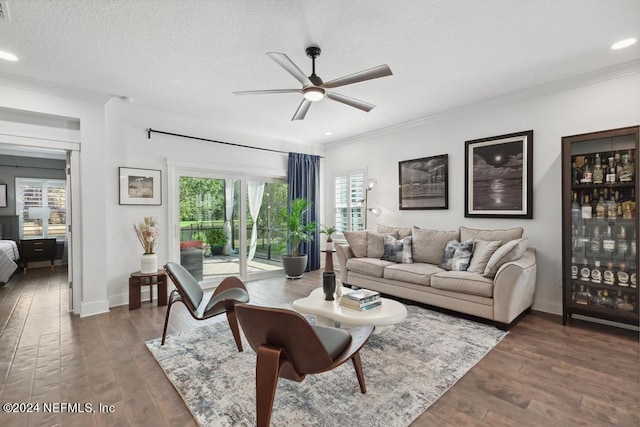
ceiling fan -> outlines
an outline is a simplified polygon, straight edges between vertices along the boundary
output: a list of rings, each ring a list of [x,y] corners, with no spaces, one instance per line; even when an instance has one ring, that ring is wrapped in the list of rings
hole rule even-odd
[[[389,67],[385,64],[326,82],[325,84],[315,72],[315,59],[321,54],[321,48],[314,46],[306,47],[306,55],[312,59],[312,74],[307,77],[286,54],[275,52],[270,52],[266,54],[287,71],[304,86],[300,89],[283,89],[242,91],[232,92],[237,95],[256,94],[300,93],[305,96],[291,120],[303,120],[312,103],[326,97],[330,99],[367,112],[373,109],[375,105],[326,90],[387,76],[393,74]]]

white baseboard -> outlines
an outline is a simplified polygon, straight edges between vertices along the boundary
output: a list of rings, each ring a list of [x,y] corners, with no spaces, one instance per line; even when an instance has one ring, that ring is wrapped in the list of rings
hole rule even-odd
[[[109,300],[101,300],[103,301],[87,302],[81,302],[80,313],[80,317],[86,317],[109,312]]]
[[[115,307],[129,304],[129,296],[128,292],[123,294],[109,296],[109,307]],[[141,302],[149,302],[149,291],[148,286],[145,287],[148,289],[141,289]],[[158,293],[154,292],[153,301],[157,301],[157,294]]]

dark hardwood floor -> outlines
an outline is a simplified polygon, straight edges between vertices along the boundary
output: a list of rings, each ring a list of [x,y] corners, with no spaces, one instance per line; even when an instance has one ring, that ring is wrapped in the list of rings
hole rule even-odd
[[[144,345],[146,340],[160,336],[166,308],[144,303],[140,309],[129,311],[127,306],[113,308],[109,313],[83,318],[68,313],[68,292],[66,286],[66,270],[30,269],[26,275],[18,274],[0,289],[0,402],[41,404],[40,413],[24,414],[0,413],[0,426],[129,426],[189,426],[195,423],[184,403]],[[559,317],[533,312],[524,318],[501,343],[411,425],[418,426],[461,426],[465,425],[510,426],[599,425],[640,426],[639,347],[638,334],[630,331],[578,321],[564,328]],[[281,278],[247,283],[253,303],[275,305],[288,302],[307,295],[320,281],[318,271],[293,282]],[[113,413],[42,413],[44,402],[91,403],[96,411],[99,403],[113,405]],[[171,321],[170,334],[203,325],[192,320],[181,304],[176,304]],[[366,346],[363,361],[366,376]]]

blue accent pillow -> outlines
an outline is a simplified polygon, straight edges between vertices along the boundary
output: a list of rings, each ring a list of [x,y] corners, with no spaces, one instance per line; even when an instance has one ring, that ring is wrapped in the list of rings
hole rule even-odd
[[[459,242],[458,240],[450,240],[447,244],[441,262],[439,266],[445,270],[454,271],[465,271],[468,269],[472,255],[473,255],[474,241],[472,238],[463,242]]]
[[[412,237],[409,236],[402,239],[398,239],[388,234],[384,238],[384,252],[381,259],[398,263],[413,263],[411,250],[412,248]]]

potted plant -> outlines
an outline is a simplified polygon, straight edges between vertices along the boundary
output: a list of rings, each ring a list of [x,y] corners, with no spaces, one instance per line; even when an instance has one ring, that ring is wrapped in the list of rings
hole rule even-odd
[[[330,251],[334,250],[334,246],[332,238],[332,234],[336,232],[336,228],[334,226],[331,226],[323,228],[320,231],[321,234],[326,234],[327,236],[325,244],[325,250]]]
[[[219,228],[211,228],[206,233],[206,241],[210,246],[212,255],[222,255],[224,247],[227,243],[227,236],[223,229]]]
[[[302,277],[307,264],[307,254],[299,254],[298,250],[301,243],[305,243],[313,240],[316,229],[315,222],[305,223],[304,219],[305,213],[311,208],[312,202],[306,199],[298,198],[291,201],[291,210],[286,208],[280,211],[280,215],[283,225],[285,236],[285,241],[291,249],[291,253],[282,257],[283,268],[288,278],[297,278]]]

